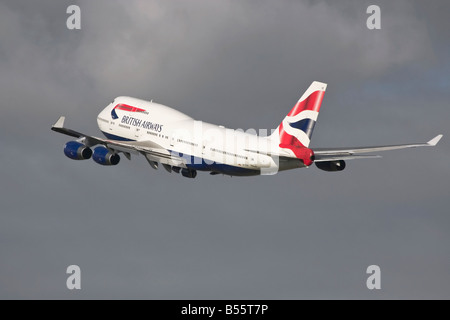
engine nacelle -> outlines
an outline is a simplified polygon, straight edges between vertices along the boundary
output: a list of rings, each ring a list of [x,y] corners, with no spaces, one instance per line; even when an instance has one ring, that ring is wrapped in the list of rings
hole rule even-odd
[[[112,152],[105,147],[101,146],[97,146],[94,150],[92,157],[95,162],[101,165],[107,166],[116,165],[118,164],[120,160],[120,156],[119,155]]]
[[[183,168],[181,171],[181,173],[184,177],[191,178],[195,178],[197,175],[197,171],[195,170],[191,170]]]
[[[65,144],[64,149],[64,154],[69,158],[75,160],[85,160],[91,158],[92,154],[92,150],[90,148],[83,144],[79,142],[75,141],[70,141]]]
[[[345,169],[346,165],[344,160],[336,160],[336,161],[316,162],[315,163],[318,168],[325,171],[331,172],[342,171]]]

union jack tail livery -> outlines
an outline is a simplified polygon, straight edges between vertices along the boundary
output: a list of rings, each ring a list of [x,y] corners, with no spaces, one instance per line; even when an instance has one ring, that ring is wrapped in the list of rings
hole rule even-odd
[[[321,105],[327,85],[324,83],[314,81],[301,97],[271,136],[272,139],[278,139],[279,143],[279,148],[303,161],[307,165],[311,164],[314,160],[314,154],[312,150],[308,149],[315,124],[317,120]]]

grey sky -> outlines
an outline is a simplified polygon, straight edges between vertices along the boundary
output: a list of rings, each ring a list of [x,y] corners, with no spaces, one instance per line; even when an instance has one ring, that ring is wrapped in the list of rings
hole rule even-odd
[[[0,1],[0,141],[2,147],[0,173],[0,298],[124,298],[175,299],[424,298],[450,298],[450,182],[449,157],[450,82],[449,1],[344,1],[64,1],[32,1]],[[91,161],[73,161],[63,156],[62,145],[71,138],[51,132],[50,127],[60,115],[67,115],[66,126],[97,136],[96,116],[115,96],[126,95],[155,100],[178,109],[194,118],[235,128],[275,128],[313,80],[329,83],[311,145],[329,147],[421,142],[441,133],[445,135],[438,147],[384,153],[383,159],[348,162],[346,171],[336,174],[323,172],[314,167],[266,177],[234,178],[201,174],[194,180],[150,168],[142,156],[105,169]],[[373,263],[382,267],[382,291],[372,292],[365,288],[366,268]],[[72,292],[65,288],[67,265],[78,264],[82,272],[82,291]],[[370,31],[366,28],[366,7],[372,3],[381,6],[382,30]],[[81,31],[71,31],[66,28],[66,7],[72,3],[81,6]]]

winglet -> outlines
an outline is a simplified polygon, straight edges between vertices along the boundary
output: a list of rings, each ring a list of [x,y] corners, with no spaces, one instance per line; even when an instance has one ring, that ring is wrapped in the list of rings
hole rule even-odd
[[[63,128],[64,126],[65,116],[61,116],[58,120],[52,127],[55,128]]]
[[[436,146],[443,136],[444,135],[440,134],[429,141],[426,143],[430,146]]]

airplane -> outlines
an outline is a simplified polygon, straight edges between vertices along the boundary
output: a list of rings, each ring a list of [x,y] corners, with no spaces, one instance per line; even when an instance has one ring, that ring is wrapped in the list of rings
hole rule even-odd
[[[438,135],[426,143],[344,148],[309,148],[312,135],[319,113],[327,84],[322,82],[314,81],[274,131],[267,136],[227,128],[196,120],[177,110],[158,103],[125,96],[118,97],[97,115],[98,126],[106,138],[91,136],[64,127],[65,117],[63,116],[52,126],[51,130],[76,138],[64,145],[64,153],[69,159],[80,160],[93,159],[96,163],[106,166],[113,166],[119,164],[121,152],[129,161],[132,154],[143,155],[153,169],[157,169],[159,164],[169,172],[181,173],[184,177],[195,178],[198,171],[205,171],[213,175],[220,174],[232,176],[272,175],[280,171],[308,167],[314,164],[317,168],[329,172],[338,172],[345,169],[347,160],[367,158],[380,158],[366,153],[425,146],[436,146],[443,135]]]

